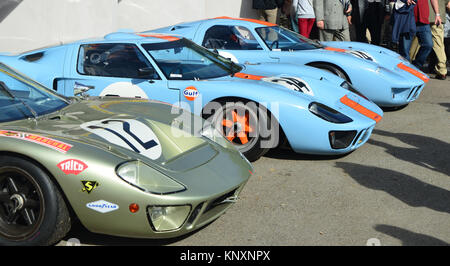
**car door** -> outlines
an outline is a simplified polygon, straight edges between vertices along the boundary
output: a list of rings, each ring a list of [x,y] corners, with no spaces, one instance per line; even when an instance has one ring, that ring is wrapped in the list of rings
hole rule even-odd
[[[199,82],[198,69],[208,69],[205,71],[213,71],[207,67],[210,62],[209,59],[205,58],[186,46],[182,41],[168,41],[170,42],[154,43],[141,43],[141,46],[144,52],[149,55],[149,59],[155,64],[162,74],[167,80],[167,85],[170,90],[179,92],[179,106],[189,111],[199,114],[201,111],[201,99],[196,98],[200,96],[200,92],[196,88],[196,84]]]
[[[232,60],[237,63],[247,63],[270,62],[279,62],[278,58],[272,58],[267,48],[257,36],[252,31],[245,27],[236,25],[214,25],[200,29],[196,36],[197,43],[201,43],[201,45],[209,49],[216,50],[221,55]]]
[[[80,44],[73,48],[73,55],[68,77],[65,82],[64,95],[71,96],[84,91],[91,96],[110,96],[136,98],[145,98],[157,100],[173,104],[179,102],[179,91],[168,88],[167,80],[137,46],[135,43],[89,43],[87,44]]]

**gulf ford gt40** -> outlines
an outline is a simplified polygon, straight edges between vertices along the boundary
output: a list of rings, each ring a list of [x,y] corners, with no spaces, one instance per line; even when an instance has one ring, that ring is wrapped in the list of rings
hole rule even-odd
[[[387,107],[403,106],[418,98],[425,85],[429,80],[428,76],[393,51],[377,46],[356,42],[319,42],[311,40],[277,25],[252,19],[240,19],[224,17],[191,22],[149,31],[161,33],[181,35],[209,49],[215,49],[224,56],[241,63],[274,62],[299,64],[311,66],[329,71],[343,78],[355,86],[361,93],[380,106]]]
[[[193,231],[216,219],[228,209],[237,199],[253,170],[249,162],[219,133],[211,127],[205,127],[199,132],[194,132],[188,127],[178,128],[172,126],[178,116],[171,113],[172,107],[167,104],[142,99],[62,97],[5,65],[0,64],[0,245],[46,245],[56,243],[69,231],[71,220],[77,217],[89,231],[105,234],[139,238],[163,238],[179,236]],[[190,115],[191,120],[203,120],[199,117]]]
[[[186,39],[168,35],[153,35],[125,32],[107,34],[103,39],[82,41],[12,56],[1,56],[0,60],[9,64],[56,91],[67,96],[86,93],[93,95],[140,98],[149,98],[169,103],[202,116],[209,121],[251,161],[256,160],[270,149],[285,141],[297,152],[316,154],[340,154],[347,153],[361,146],[369,137],[375,125],[382,117],[383,112],[377,105],[361,96],[357,92],[348,82],[328,72],[311,67],[288,64],[278,64],[264,63],[239,65]]]

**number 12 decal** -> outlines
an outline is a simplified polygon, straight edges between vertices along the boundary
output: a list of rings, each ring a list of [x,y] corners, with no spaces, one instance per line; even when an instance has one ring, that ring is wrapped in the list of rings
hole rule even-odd
[[[151,129],[150,127],[139,121],[128,119],[106,119],[104,120],[91,121],[81,125],[81,128],[99,136],[111,143],[132,150],[145,156],[153,160],[159,159],[163,151],[157,137]]]

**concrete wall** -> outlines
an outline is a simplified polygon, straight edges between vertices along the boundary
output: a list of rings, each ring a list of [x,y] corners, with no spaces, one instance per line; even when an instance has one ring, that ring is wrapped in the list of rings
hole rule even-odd
[[[176,23],[220,16],[245,17],[255,18],[255,13],[251,6],[251,0],[0,0],[0,52],[6,52],[17,53],[45,46],[87,38],[101,36],[114,31],[125,28],[140,31],[171,25]]]

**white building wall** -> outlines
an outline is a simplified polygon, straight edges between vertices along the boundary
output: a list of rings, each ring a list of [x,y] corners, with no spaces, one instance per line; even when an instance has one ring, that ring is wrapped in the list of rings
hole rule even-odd
[[[141,31],[170,25],[185,21],[190,21],[220,16],[243,17],[255,18],[255,14],[251,7],[251,0],[1,0],[0,7],[0,52],[6,52],[17,53],[50,45],[87,38],[103,36],[116,30],[126,28]],[[5,9],[5,13],[1,10],[5,3],[16,7],[12,11]]]

